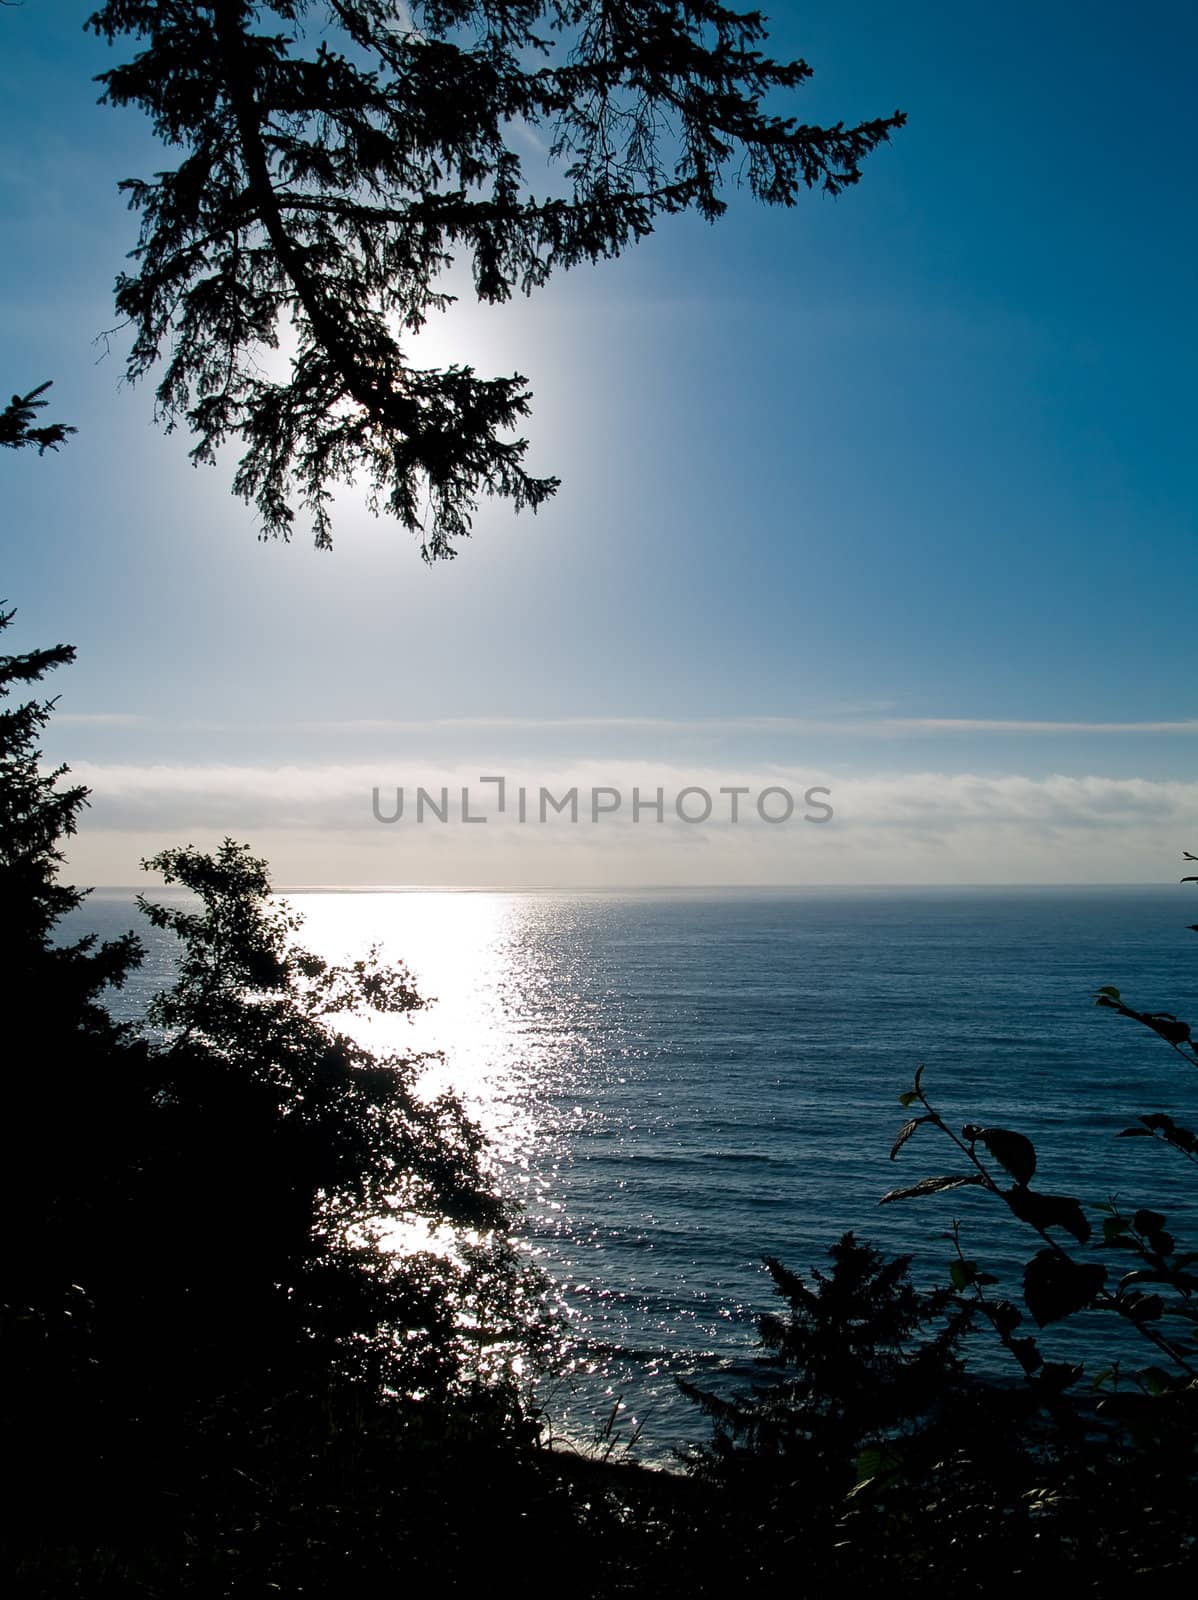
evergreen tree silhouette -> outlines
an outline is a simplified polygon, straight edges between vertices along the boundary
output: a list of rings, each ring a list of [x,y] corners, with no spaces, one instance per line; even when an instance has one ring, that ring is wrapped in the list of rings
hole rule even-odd
[[[192,458],[209,463],[226,440],[244,446],[233,487],[257,508],[264,536],[289,535],[301,505],[321,547],[330,544],[332,485],[358,477],[368,485],[369,504],[417,534],[426,560],[452,556],[484,494],[536,510],[558,486],[525,470],[526,440],[511,436],[530,409],[524,376],[481,378],[468,363],[436,369],[413,366],[400,343],[452,300],[441,273],[456,256],[469,263],[478,299],[493,304],[543,286],[555,271],[614,256],[649,234],[661,217],[693,210],[712,222],[725,211],[724,180],[730,169],[760,202],[790,207],[803,186],[836,195],[859,180],[863,159],[905,121],[901,113],[852,125],[812,126],[763,108],[811,77],[805,61],[775,62],[762,53],[764,19],[705,0],[669,4],[622,0],[426,0],[332,0],[326,11],[303,0],[107,0],[88,25],[110,42],[132,36],[140,53],[101,75],[107,102],[144,108],[163,142],[184,152],[176,168],[121,185],[143,218],[134,271],[119,276],[115,300],[135,333],[128,371],[135,380],[166,359],[156,401],[168,428],[182,420],[197,438]],[[524,174],[527,149],[540,141],[551,162],[539,197]],[[286,378],[260,358],[284,340],[295,344]]]

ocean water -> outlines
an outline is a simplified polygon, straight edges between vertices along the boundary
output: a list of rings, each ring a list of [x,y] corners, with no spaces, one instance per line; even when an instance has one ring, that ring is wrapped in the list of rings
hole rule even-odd
[[[428,1005],[409,1019],[388,1019],[369,1034],[377,1043],[444,1052],[432,1073],[461,1093],[488,1133],[502,1182],[524,1205],[524,1246],[556,1280],[567,1320],[562,1371],[538,1389],[556,1435],[653,1461],[707,1432],[702,1416],[678,1393],[675,1376],[724,1390],[753,1378],[757,1319],[773,1299],[763,1255],[806,1271],[845,1230],[911,1258],[919,1282],[943,1283],[952,1251],[945,1232],[959,1218],[966,1253],[1016,1286],[1034,1241],[994,1199],[970,1190],[878,1207],[887,1189],[963,1167],[947,1141],[924,1128],[892,1164],[887,1152],[905,1115],[896,1100],[923,1062],[926,1089],[947,1119],[1018,1128],[1036,1142],[1043,1191],[1162,1208],[1198,1248],[1189,1164],[1150,1141],[1115,1138],[1140,1113],[1163,1110],[1193,1125],[1198,1077],[1164,1042],[1092,1002],[1098,985],[1115,983],[1134,1006],[1197,1018],[1195,903],[1186,888],[612,892],[318,891],[286,896],[305,917],[303,943],[329,957],[357,956],[373,943],[409,967]],[[72,921],[108,934],[139,923],[149,958],[112,1009],[132,1016],[171,975],[172,943],[137,917],[130,892],[97,891]],[[1053,1354],[1084,1354],[1092,1371],[1116,1353],[1133,1365],[1149,1359],[1147,1347],[1112,1342],[1108,1321],[1094,1316],[1045,1339]],[[977,1364],[1002,1371],[1003,1352],[978,1346]]]

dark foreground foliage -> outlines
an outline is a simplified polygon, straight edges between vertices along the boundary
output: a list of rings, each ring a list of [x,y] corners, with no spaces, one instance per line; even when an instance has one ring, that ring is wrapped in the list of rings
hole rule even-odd
[[[62,647],[0,659],[0,890],[3,894],[2,995],[8,1050],[5,1198],[9,1230],[3,1300],[5,1438],[20,1472],[9,1493],[12,1562],[33,1591],[132,1583],[155,1592],[217,1580],[234,1588],[246,1563],[259,1583],[281,1563],[319,1564],[344,1543],[336,1519],[355,1517],[383,1456],[406,1462],[392,1494],[415,1472],[422,1486],[399,1521],[428,1535],[428,1493],[466,1446],[481,1477],[498,1471],[491,1458],[536,1436],[515,1379],[516,1356],[534,1346],[543,1319],[541,1285],[520,1263],[510,1239],[510,1216],[483,1169],[480,1135],[454,1099],[420,1094],[420,1059],[367,1052],[337,1023],[364,1008],[402,1013],[419,1003],[405,974],[369,960],[334,968],[295,944],[296,919],[270,899],[264,865],[230,841],[215,855],[169,850],[151,864],[191,896],[144,909],[182,944],[177,982],[151,1006],[147,1031],[113,1024],[99,998],[141,959],[137,940],[61,942],[60,921],[83,897],[58,881],[59,842],[73,830],[87,793],[39,770],[36,741],[53,703],[7,704],[7,697],[72,658]],[[400,1223],[437,1232],[425,1249],[386,1249],[386,1229]]]
[[[1034,1244],[1017,1296],[968,1254],[956,1224],[951,1282],[932,1291],[913,1286],[907,1265],[846,1234],[810,1279],[768,1263],[784,1312],[763,1321],[762,1383],[740,1398],[693,1394],[714,1419],[712,1443],[692,1455],[687,1476],[583,1460],[547,1450],[518,1378],[518,1358],[533,1361],[546,1324],[542,1287],[513,1249],[510,1211],[491,1186],[478,1133],[453,1099],[422,1096],[419,1058],[363,1049],[344,1021],[365,1008],[403,1014],[420,1003],[406,974],[369,958],[338,968],[301,949],[294,916],[271,896],[265,866],[241,846],[166,851],[151,863],[182,896],[143,909],[179,939],[179,971],[140,1029],[114,1023],[101,1000],[142,957],[136,938],[63,940],[62,918],[83,899],[56,874],[87,793],[40,768],[36,743],[53,704],[19,697],[74,653],[63,646],[0,658],[0,983],[8,1058],[3,1422],[15,1473],[7,1495],[4,1558],[24,1595],[340,1595],[408,1583],[477,1589],[480,1552],[536,1560],[578,1594],[722,1595],[778,1587],[817,1597],[848,1584],[902,1594],[1005,1595],[1021,1577],[1090,1595],[1186,1593],[1195,1552],[1195,1265],[1163,1213],[1141,1201],[1092,1205],[1038,1188],[1036,1149],[1023,1133],[980,1123],[951,1128],[916,1077],[893,1155],[930,1130],[953,1146],[956,1166],[886,1196],[931,1205],[958,1188],[979,1190],[1030,1232]],[[1045,1360],[1035,1328],[1101,1312],[1143,1344],[1146,1360],[1088,1373],[1080,1362]],[[1098,1001],[1151,1030],[1192,1065],[1192,1038],[1176,1017],[1138,1011],[1108,986]],[[1150,1110],[1125,1130],[1192,1164],[1195,1134]],[[1010,1356],[1010,1381],[984,1382],[970,1367],[982,1338]],[[429,1229],[428,1248],[387,1249],[386,1230],[400,1222]]]
[[[713,1495],[709,1510],[725,1552],[740,1552],[740,1574],[726,1573],[728,1585],[784,1585],[802,1562],[802,1592],[820,1596],[847,1582],[903,1594],[1000,1595],[1022,1577],[1092,1595],[1183,1592],[1194,1571],[1194,1417],[1191,1408],[1129,1427],[1124,1416],[1105,1414],[1092,1395],[1065,1396],[1060,1388],[984,1380],[969,1373],[968,1344],[987,1320],[961,1291],[915,1292],[904,1260],[887,1260],[849,1234],[830,1250],[834,1270],[806,1282],[771,1263],[776,1288],[789,1307],[788,1319],[764,1319],[763,1383],[749,1395],[729,1399],[691,1391],[716,1422],[711,1444],[690,1454],[690,1469]]]

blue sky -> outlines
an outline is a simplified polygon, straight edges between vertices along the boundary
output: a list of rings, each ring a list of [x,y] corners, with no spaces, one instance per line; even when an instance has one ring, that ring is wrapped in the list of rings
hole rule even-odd
[[[11,392],[54,378],[54,412],[80,429],[58,458],[4,461],[5,597],[20,609],[8,649],[64,639],[79,646],[47,748],[92,783],[94,805],[70,859],[88,882],[132,882],[140,856],[166,843],[244,836],[272,858],[279,881],[456,883],[1163,880],[1198,837],[1198,719],[1193,646],[1195,241],[1191,72],[1198,27],[1192,7],[1042,4],[773,6],[772,53],[807,57],[816,75],[794,105],[802,120],[831,122],[906,110],[910,121],[841,200],[812,195],[780,214],[736,193],[718,225],[675,219],[621,260],[577,272],[508,309],[461,306],[428,339],[428,354],[530,379],[530,465],[564,483],[537,518],[486,506],[457,562],[424,567],[409,536],[342,498],[332,552],[257,542],[253,514],[227,492],[231,465],[192,470],[185,438],[154,427],[150,388],[121,386],[125,335],[94,343],[115,321],[110,287],[135,234],[116,181],[166,164],[138,114],[96,107],[92,78],[112,57],[81,30],[88,4],[29,0],[0,16],[0,117],[4,122],[3,381]],[[837,810],[828,826],[638,826],[379,826],[370,814],[370,786],[456,785],[499,771],[534,786],[827,785]]]

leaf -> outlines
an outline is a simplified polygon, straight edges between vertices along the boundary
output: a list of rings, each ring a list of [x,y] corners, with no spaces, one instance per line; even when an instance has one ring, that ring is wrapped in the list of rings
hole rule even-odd
[[[1057,1227],[1065,1229],[1081,1244],[1085,1244],[1091,1236],[1091,1226],[1079,1201],[1072,1197],[1043,1194],[1017,1186],[1004,1193],[1008,1206],[1019,1219],[1038,1229]]]
[[[1161,1013],[1153,1013],[1143,1015],[1143,1021],[1169,1043],[1177,1045],[1189,1042],[1191,1035],[1191,1029],[1189,1024],[1179,1021],[1173,1014]]]
[[[990,1310],[990,1317],[993,1325],[999,1334],[1008,1334],[1022,1321],[1022,1314],[1012,1302],[1004,1299],[993,1305]]]
[[[1017,1339],[1011,1340],[1010,1347],[1027,1376],[1031,1376],[1044,1362],[1034,1338],[1027,1336]]]
[[[1080,1380],[1085,1370],[1081,1365],[1062,1362],[1046,1362],[1040,1370],[1040,1381],[1050,1388],[1059,1393]]]
[[[1036,1170],[1036,1155],[1033,1143],[1020,1133],[1002,1128],[980,1128],[974,1134],[976,1141],[984,1144],[992,1156],[1015,1180],[1017,1184],[1025,1185],[1030,1181]]]
[[[857,1456],[855,1465],[856,1479],[853,1492],[861,1489],[878,1477],[887,1478],[892,1477],[902,1464],[902,1458],[894,1449],[883,1446],[871,1446],[861,1451]]]
[[[1157,1233],[1164,1229],[1168,1218],[1163,1214],[1146,1208],[1135,1211],[1132,1221],[1132,1225],[1135,1231],[1142,1235]]]
[[[953,1175],[928,1178],[911,1187],[891,1191],[882,1197],[878,1204],[886,1204],[900,1199],[913,1198],[951,1190],[964,1186],[974,1186],[984,1184],[987,1180],[979,1174]]]
[[[1054,1250],[1045,1250],[1038,1253],[1027,1265],[1024,1275],[1024,1300],[1035,1321],[1042,1327],[1052,1322],[1061,1320],[1090,1305],[1102,1290],[1106,1280],[1106,1269],[1096,1264],[1080,1264]]]
[[[1096,991],[1096,995],[1101,996],[1106,996],[1116,1001],[1121,1000],[1121,993],[1119,989],[1112,985],[1103,985]]]
[[[978,1273],[978,1267],[976,1261],[955,1259],[950,1263],[949,1270],[950,1281],[954,1289],[963,1290],[976,1280]]]
[[[899,1152],[917,1130],[920,1125],[930,1120],[927,1114],[911,1119],[902,1126],[890,1151],[890,1159],[895,1160]]]
[[[918,1100],[918,1095],[913,1091],[906,1091],[898,1097],[898,1102],[902,1107],[906,1108]]]
[[[1175,1123],[1166,1113],[1155,1113],[1139,1117],[1146,1130],[1160,1134],[1163,1140],[1172,1146],[1190,1155],[1198,1154],[1198,1135],[1191,1130]]]
[[[1162,1297],[1158,1294],[1142,1295],[1134,1293],[1126,1297],[1125,1310],[1130,1319],[1137,1324],[1158,1320],[1164,1313],[1164,1303]]]
[[[1175,1124],[1168,1129],[1163,1131],[1163,1139],[1170,1145],[1189,1155],[1198,1154],[1198,1135],[1193,1130]]]
[[[959,1291],[973,1285],[988,1286],[995,1284],[999,1281],[993,1274],[981,1271],[974,1260],[962,1260],[958,1258],[953,1260],[948,1267],[951,1286]]]

